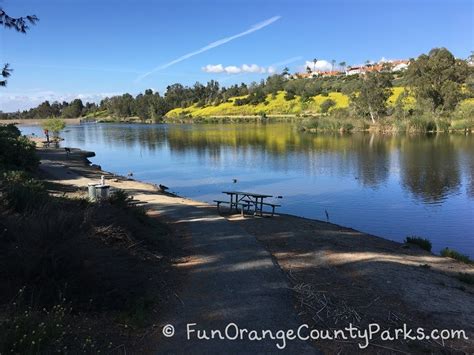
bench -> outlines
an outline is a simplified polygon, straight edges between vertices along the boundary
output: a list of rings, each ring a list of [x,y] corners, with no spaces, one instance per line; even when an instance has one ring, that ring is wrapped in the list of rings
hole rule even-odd
[[[246,210],[248,211],[251,205],[252,204],[246,203],[244,203],[240,202],[236,204],[239,206],[241,206],[241,216],[244,217],[244,208],[248,209]],[[228,201],[216,200],[212,200],[217,203],[217,209],[220,214],[220,205],[223,204],[229,204],[230,206],[230,202]]]
[[[262,203],[262,205],[268,206],[272,207],[272,212],[271,216],[274,216],[275,209],[276,207],[280,207],[282,206],[278,204],[266,203]]]

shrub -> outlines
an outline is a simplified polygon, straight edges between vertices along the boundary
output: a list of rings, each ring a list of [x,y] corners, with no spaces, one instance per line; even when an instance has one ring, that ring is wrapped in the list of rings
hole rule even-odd
[[[31,211],[39,208],[49,201],[49,196],[42,183],[30,177],[27,173],[20,171],[9,171],[4,173],[3,172],[2,180],[0,184],[0,192],[3,196],[3,202],[8,208],[13,210],[16,212],[22,212]]]
[[[113,205],[115,205],[119,207],[127,207],[130,199],[129,195],[125,190],[117,189],[110,194],[109,198],[109,202]]]
[[[0,125],[0,169],[21,169],[32,170],[37,167],[39,161],[36,155],[35,148],[35,144],[25,137],[21,136],[20,132],[16,126],[11,124],[7,125]]]
[[[330,99],[326,99],[326,100],[322,102],[320,106],[322,114],[323,113],[327,113],[331,107],[332,107],[336,105],[336,102],[334,100]]]
[[[122,209],[125,209],[129,211],[142,223],[147,223],[148,221],[145,207],[133,205],[129,203],[131,199],[130,195],[126,191],[119,189],[117,189],[110,195],[109,199],[109,203]]]
[[[430,241],[430,240],[424,238],[413,236],[411,237],[406,237],[405,242],[406,243],[412,244],[416,245],[425,250],[431,252],[432,248],[432,244]]]
[[[450,249],[446,247],[445,249],[441,250],[440,254],[444,257],[449,257],[462,262],[470,264],[472,261],[469,257],[469,256],[462,254],[452,249]]]
[[[25,303],[25,288],[21,288],[13,302],[6,307],[6,316],[0,323],[0,353],[4,354],[9,353],[22,354],[34,354],[52,352],[60,352],[64,351],[63,344],[67,329],[66,320],[71,309],[62,301],[48,309],[44,308],[40,310],[34,309]]]
[[[59,118],[50,118],[41,123],[41,127],[46,130],[48,130],[52,132],[54,136],[57,136],[61,130],[63,130],[65,126],[65,121]]]
[[[409,120],[408,121],[408,130],[411,131],[420,132],[424,132],[435,131],[436,129],[436,121],[431,118],[423,116],[417,116],[419,117],[414,117]]]

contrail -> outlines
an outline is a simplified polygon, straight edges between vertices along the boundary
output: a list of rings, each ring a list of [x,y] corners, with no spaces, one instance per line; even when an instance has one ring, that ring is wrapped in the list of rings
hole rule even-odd
[[[260,23],[256,24],[252,26],[248,29],[242,32],[213,42],[195,51],[186,54],[171,61],[167,63],[157,67],[146,73],[145,73],[137,78],[136,81],[140,81],[146,77],[157,71],[162,70],[182,61],[199,54],[222,45],[238,38],[248,35],[261,29],[268,26],[281,18],[281,16],[275,16]]]
[[[298,61],[302,59],[304,57],[300,56],[296,56],[296,57],[289,58],[280,62],[274,63],[269,66],[272,67],[278,67],[292,63],[296,61]]]

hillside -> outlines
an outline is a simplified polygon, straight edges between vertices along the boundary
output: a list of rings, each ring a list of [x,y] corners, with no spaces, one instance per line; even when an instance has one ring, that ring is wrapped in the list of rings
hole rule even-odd
[[[185,108],[176,108],[169,111],[166,115],[167,118],[177,118],[185,116],[200,117],[239,116],[249,116],[260,115],[264,113],[267,115],[282,115],[321,114],[321,105],[325,100],[332,99],[336,104],[330,109],[339,108],[347,108],[349,105],[349,97],[342,93],[336,92],[332,92],[325,96],[320,94],[305,102],[298,96],[291,100],[285,100],[285,91],[281,91],[274,97],[271,95],[267,95],[266,102],[255,105],[248,104],[237,106],[234,103],[236,99],[243,98],[244,96],[230,98],[227,102],[216,105],[208,105],[201,108],[195,104]],[[400,95],[405,89],[402,87],[395,87],[391,96],[388,100],[389,106],[393,106]],[[413,103],[413,99],[408,101]]]

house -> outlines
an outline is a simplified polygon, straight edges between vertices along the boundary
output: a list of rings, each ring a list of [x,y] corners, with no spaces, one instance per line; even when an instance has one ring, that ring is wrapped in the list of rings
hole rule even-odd
[[[360,74],[364,72],[365,72],[364,67],[358,66],[354,66],[356,67],[347,67],[346,71],[346,75],[351,75]]]
[[[407,69],[409,65],[409,61],[407,60],[398,60],[392,62],[392,72],[396,72],[403,71]]]

